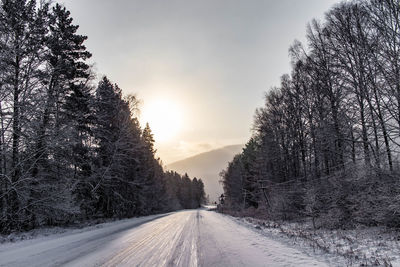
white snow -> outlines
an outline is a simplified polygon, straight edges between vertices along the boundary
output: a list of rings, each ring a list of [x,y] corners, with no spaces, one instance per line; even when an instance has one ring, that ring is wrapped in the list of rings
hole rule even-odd
[[[293,247],[267,237],[227,216],[205,210],[187,210],[163,215],[149,216],[105,224],[98,228],[91,228],[75,233],[68,233],[12,243],[0,245],[0,266],[116,266],[327,266],[327,264],[316,259]]]
[[[333,230],[323,228],[313,229],[311,221],[288,222],[264,220],[247,217],[245,218],[234,218],[238,223],[243,224],[247,227],[254,227],[259,232],[275,240],[279,240],[285,243],[291,243],[301,247],[305,250],[317,257],[323,256],[324,260],[329,262],[330,265],[339,266],[400,266],[400,234],[397,230],[383,227],[364,227],[360,225],[354,229],[331,229]]]

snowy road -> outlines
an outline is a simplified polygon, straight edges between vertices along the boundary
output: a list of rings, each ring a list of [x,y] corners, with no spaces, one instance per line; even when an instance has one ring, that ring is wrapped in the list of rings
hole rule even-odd
[[[75,233],[69,233],[4,245],[0,245],[0,266],[275,266],[326,266],[326,264],[318,261],[300,251],[268,238],[238,223],[229,217],[211,211],[201,210],[187,210],[168,214],[144,217],[106,224],[101,227]]]

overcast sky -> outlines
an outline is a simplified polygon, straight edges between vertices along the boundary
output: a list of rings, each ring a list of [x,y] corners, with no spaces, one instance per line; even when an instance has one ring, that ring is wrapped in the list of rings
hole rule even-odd
[[[93,55],[92,61],[99,76],[106,75],[114,82],[118,83],[125,93],[134,93],[143,101],[141,109],[148,110],[152,102],[164,100],[174,106],[182,113],[182,124],[178,132],[166,140],[156,141],[158,154],[166,164],[208,150],[227,145],[244,143],[249,139],[255,108],[262,106],[264,92],[279,84],[280,76],[290,71],[290,61],[288,55],[288,49],[295,39],[305,42],[306,26],[313,18],[323,19],[324,14],[337,0],[265,0],[261,1],[237,0],[144,0],[140,1],[126,0],[59,0],[71,11],[74,22],[80,26],[79,32],[88,36],[87,47]]]

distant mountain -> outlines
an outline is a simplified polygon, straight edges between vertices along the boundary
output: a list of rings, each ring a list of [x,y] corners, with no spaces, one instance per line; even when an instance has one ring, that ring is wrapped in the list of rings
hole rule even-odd
[[[187,173],[191,178],[196,177],[202,179],[205,185],[206,194],[209,194],[211,201],[216,201],[218,197],[223,191],[222,186],[219,182],[220,179],[219,174],[222,170],[226,168],[228,164],[232,160],[234,156],[242,151],[243,145],[231,145],[218,149],[207,152],[202,153],[186,159],[172,163],[166,166],[168,170],[173,170],[181,174]]]

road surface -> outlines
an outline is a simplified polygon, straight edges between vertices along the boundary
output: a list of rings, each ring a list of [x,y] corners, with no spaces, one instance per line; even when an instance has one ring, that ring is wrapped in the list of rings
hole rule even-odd
[[[245,226],[239,224],[230,217],[206,210],[187,210],[168,214],[143,217],[106,224],[76,233],[69,233],[8,244],[0,245],[0,266],[186,266],[311,266],[327,266],[324,264],[298,250],[271,239]]]

